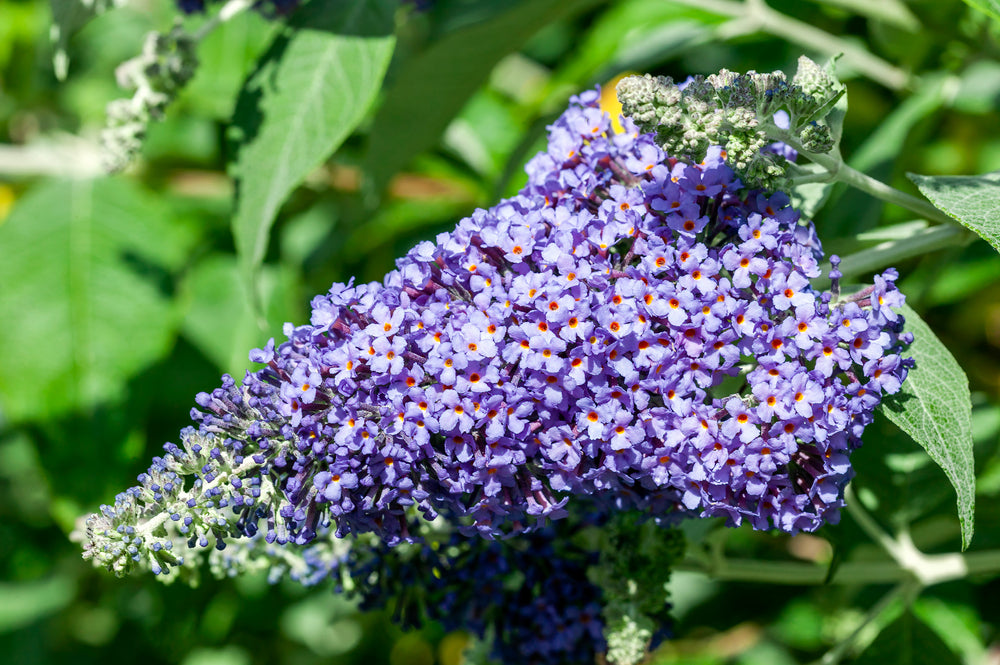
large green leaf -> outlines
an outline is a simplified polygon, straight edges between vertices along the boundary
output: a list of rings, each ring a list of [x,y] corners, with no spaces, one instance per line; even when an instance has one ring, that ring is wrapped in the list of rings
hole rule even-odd
[[[237,185],[233,231],[242,267],[247,274],[253,274],[265,257],[271,228],[282,204],[297,185],[338,148],[365,116],[378,91],[394,49],[393,20],[394,0],[358,0],[350,2],[311,2],[294,15],[289,30],[282,34],[264,55],[257,70],[251,74],[240,93],[234,118],[236,141],[239,150],[234,169]]]
[[[173,340],[177,323],[173,305],[158,286],[166,269],[178,267],[190,245],[191,235],[165,218],[162,206],[123,180],[50,182],[25,195],[0,228],[0,321],[0,349],[4,349],[4,362],[0,364],[0,399],[5,417],[17,420],[45,417],[94,405],[120,395],[128,378],[166,354]]]
[[[523,46],[528,39],[546,25],[598,4],[601,0],[523,0],[508,11],[491,19],[449,33],[400,68],[375,119],[365,163],[374,191],[379,192],[396,172],[407,166],[416,155],[434,146],[448,125],[475,91],[483,84],[494,67],[503,57]]]
[[[50,38],[54,44],[53,65],[58,80],[64,80],[68,72],[69,59],[67,50],[70,37],[94,17],[118,5],[123,4],[124,0],[91,0],[87,2],[80,0],[50,0],[50,5],[52,16],[52,24],[50,28]]]
[[[994,248],[1000,251],[1000,171],[978,176],[925,176],[909,173],[909,177],[933,204],[989,242]]]
[[[952,355],[915,311],[905,305],[899,310],[906,319],[905,329],[913,334],[914,340],[906,352],[916,361],[916,367],[911,369],[900,393],[887,398],[884,404],[884,411],[887,417],[915,440],[944,471],[956,491],[958,514],[962,529],[963,549],[969,546],[974,530],[975,484],[973,445],[971,426],[971,400],[967,376]]]
[[[663,0],[626,0],[613,4],[597,17],[588,30],[578,41],[578,45],[554,74],[557,84],[578,85],[593,78],[602,79],[610,78],[628,69],[644,70],[643,65],[653,66],[660,63],[686,44],[700,41],[710,27],[722,22],[723,18],[701,9]]]
[[[228,121],[233,115],[235,102],[245,80],[254,67],[257,58],[267,49],[281,23],[267,20],[260,12],[244,12],[221,24],[211,32],[199,43],[197,52],[199,64],[194,76],[181,92],[179,101],[186,111],[208,116],[219,121]]]
[[[871,645],[854,661],[854,665],[959,665],[961,661],[933,630],[907,609],[899,618],[883,630]]]
[[[965,0],[966,4],[979,10],[987,14],[996,20],[1000,20],[1000,0]]]
[[[205,258],[186,274],[182,289],[187,306],[182,330],[185,336],[223,371],[239,377],[251,366],[248,355],[252,348],[262,347],[269,337],[280,336],[284,321],[302,322],[301,308],[295,305],[304,300],[296,289],[297,283],[291,270],[266,267],[261,274],[262,308],[269,328],[262,332],[251,308],[245,282],[241,280],[236,262],[230,255],[215,254]]]

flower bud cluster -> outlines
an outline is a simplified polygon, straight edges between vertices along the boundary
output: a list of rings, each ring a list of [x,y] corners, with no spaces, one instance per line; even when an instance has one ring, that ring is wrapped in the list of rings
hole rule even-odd
[[[591,578],[603,591],[603,612],[608,662],[617,665],[636,665],[668,635],[671,620],[667,589],[673,566],[684,554],[684,538],[680,529],[664,529],[634,511],[619,512],[609,515],[599,532],[599,561],[591,570]]]
[[[712,146],[722,146],[728,154],[727,162],[748,187],[773,190],[784,185],[788,163],[782,150],[766,149],[772,140],[792,140],[810,153],[826,153],[833,149],[835,142],[829,126],[823,122],[845,91],[830,72],[803,56],[799,61],[798,72],[790,83],[781,71],[769,73],[748,72],[741,74],[725,70],[707,77],[695,76],[677,86],[669,77],[633,76],[624,78],[618,85],[617,92],[625,113],[645,132],[654,132],[660,145],[667,154],[697,162],[703,160]],[[788,123],[777,122],[776,113]]]
[[[162,118],[165,109],[194,74],[198,63],[195,51],[195,40],[178,25],[166,33],[152,32],[147,35],[141,54],[119,66],[116,73],[120,87],[136,91],[131,98],[114,100],[107,107],[108,124],[102,134],[102,143],[105,149],[107,170],[114,172],[125,168],[140,151],[149,121]]]
[[[572,543],[569,530],[551,526],[509,541],[490,541],[479,538],[454,537],[441,544],[377,548],[373,551],[356,548],[342,566],[356,583],[355,592],[361,599],[361,610],[392,608],[394,618],[405,627],[418,627],[428,620],[439,622],[446,631],[464,630],[490,643],[492,658],[501,663],[524,663],[528,665],[572,665],[594,661],[595,654],[605,651],[602,590],[588,579],[588,569],[597,563],[596,555]]]
[[[548,148],[528,164],[529,183],[520,194],[462,220],[455,230],[413,248],[381,284],[339,284],[314,301],[310,325],[286,327],[287,341],[251,353],[264,367],[197,399],[199,431],[187,430],[133,487],[91,519],[88,556],[122,574],[137,563],[162,571],[176,556],[161,554],[178,535],[200,548],[237,536],[262,539],[266,545],[308,545],[324,535],[373,534],[388,546],[420,540],[423,526],[441,515],[464,534],[491,538],[532,530],[586,502],[613,510],[638,509],[657,519],[723,516],[731,523],[795,533],[837,520],[851,469],[849,458],[884,394],[897,392],[910,364],[899,354],[907,339],[895,307],[902,303],[892,270],[876,278],[874,286],[852,296],[817,292],[808,281],[818,276],[819,242],[783,194],[746,193],[718,145],[696,163],[665,156],[652,134],[642,134],[626,119],[626,133],[614,133],[593,91],[580,95],[550,129]],[[311,579],[336,562],[322,552],[296,575]]]

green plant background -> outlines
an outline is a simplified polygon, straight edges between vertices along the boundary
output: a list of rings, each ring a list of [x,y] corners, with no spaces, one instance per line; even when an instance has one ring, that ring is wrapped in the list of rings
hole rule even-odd
[[[215,387],[222,372],[243,373],[248,351],[280,332],[284,321],[306,321],[309,299],[335,281],[379,279],[414,242],[450,228],[460,217],[520,187],[523,167],[570,93],[608,81],[624,71],[651,71],[679,78],[720,69],[792,70],[802,51],[821,61],[831,54],[709,11],[716,6],[651,0],[440,0],[402,20],[382,96],[356,132],[293,193],[276,219],[259,276],[260,317],[252,311],[230,229],[234,187],[226,167],[235,159],[227,132],[243,82],[280,29],[254,14],[243,14],[213,33],[200,47],[201,70],[161,122],[152,126],[139,164],[126,175],[99,177],[96,139],[108,101],[125,94],[115,86],[114,67],[138,52],[145,31],[168,27],[176,14],[169,0],[143,0],[96,18],[69,41],[70,76],[60,83],[52,72],[49,4],[43,0],[0,1],[0,662],[18,664],[140,662],[147,664],[460,663],[464,636],[431,628],[403,634],[385,613],[363,614],[324,585],[308,590],[255,577],[165,587],[147,577],[118,580],[89,566],[68,536],[78,515],[114,498],[187,422],[195,393]],[[904,174],[977,174],[1000,170],[1000,21],[958,0],[826,1],[772,0],[771,7],[830,34],[844,47],[867,49],[904,76],[895,88],[844,61],[850,103],[841,150],[853,166],[916,194]],[[853,630],[886,588],[858,585],[799,587],[716,581],[692,572],[674,576],[675,635],[654,657],[655,663],[810,663]],[[972,551],[1000,547],[1000,257],[985,241],[903,261],[901,288],[970,375],[977,463],[978,527]],[[1000,583],[984,577],[932,587],[906,613],[896,607],[860,636],[861,662],[980,663],[1000,649]],[[880,417],[856,455],[857,486],[887,528],[907,525],[924,551],[954,551],[960,541],[953,492],[942,472],[904,435]],[[827,561],[884,557],[847,516],[815,536],[779,537],[699,523],[691,537],[744,559]],[[856,236],[909,217],[860,193],[839,191],[815,219],[827,251],[849,253],[862,245]]]

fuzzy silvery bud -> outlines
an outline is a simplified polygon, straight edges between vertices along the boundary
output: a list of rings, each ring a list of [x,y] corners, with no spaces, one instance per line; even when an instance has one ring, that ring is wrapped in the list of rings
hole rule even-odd
[[[116,76],[120,87],[136,91],[130,99],[115,100],[108,105],[107,112],[108,120],[106,129],[102,133],[102,143],[105,150],[105,166],[111,172],[122,170],[133,160],[140,150],[149,122],[162,118],[166,108],[195,73],[198,63],[195,53],[196,41],[177,24],[167,33],[152,32],[147,35],[141,54],[117,67]]]

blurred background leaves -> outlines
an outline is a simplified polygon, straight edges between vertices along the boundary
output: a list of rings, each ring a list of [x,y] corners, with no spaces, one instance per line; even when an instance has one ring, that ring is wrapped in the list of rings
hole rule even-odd
[[[733,3],[644,0],[573,1],[437,0],[421,11],[403,10],[394,17],[396,46],[379,98],[287,185],[290,196],[276,212],[257,282],[258,316],[241,275],[231,228],[235,176],[249,173],[227,140],[241,89],[284,29],[250,11],[223,25],[198,46],[202,67],[161,122],[151,127],[142,158],[129,173],[111,178],[99,174],[96,142],[107,102],[124,94],[115,84],[114,67],[137,52],[147,30],[169,28],[176,12],[170,0],[135,0],[90,22],[68,41],[69,77],[60,84],[52,68],[47,0],[0,1],[0,512],[0,661],[21,664],[125,662],[238,665],[254,663],[460,663],[465,637],[429,628],[405,636],[382,615],[362,614],[328,588],[271,587],[260,577],[204,582],[198,589],[161,585],[148,578],[118,580],[88,567],[67,537],[77,515],[113,498],[186,423],[195,393],[215,387],[223,371],[239,375],[250,366],[246,353],[307,316],[309,299],[335,281],[379,279],[413,243],[452,227],[457,219],[523,184],[522,166],[541,145],[545,126],[571,94],[629,71],[651,71],[676,78],[720,69],[792,70],[802,47],[717,10]],[[847,69],[850,104],[841,148],[851,165],[916,194],[905,174],[979,174],[1000,169],[1000,22],[961,1],[771,0],[772,7],[879,57],[908,75],[908,85],[890,90],[856,67]],[[887,589],[853,584],[814,588],[721,582],[684,572],[672,584],[678,625],[655,662],[773,664],[810,662],[854,630]],[[976,550],[1000,547],[1000,301],[1000,258],[984,241],[918,256],[900,265],[902,289],[969,374],[974,404],[972,423],[979,472]],[[858,494],[885,527],[908,526],[924,551],[953,551],[960,541],[952,491],[940,470],[894,426],[880,418],[855,457]],[[861,636],[871,662],[899,662],[899,654],[978,664],[997,652],[1000,582],[976,579],[932,587],[904,614],[900,606]],[[741,559],[824,562],[884,558],[849,518],[815,536],[777,537],[705,523],[693,538]],[[856,236],[910,218],[863,195],[836,188],[816,219],[826,250],[843,253],[865,245]]]

